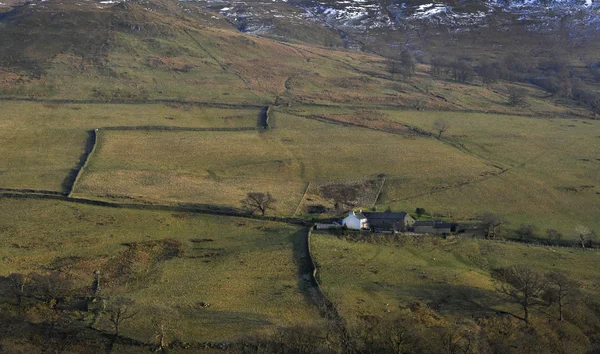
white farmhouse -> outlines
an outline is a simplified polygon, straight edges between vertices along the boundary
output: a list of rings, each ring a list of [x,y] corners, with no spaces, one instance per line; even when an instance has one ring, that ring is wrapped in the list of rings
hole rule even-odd
[[[348,216],[347,217],[343,219],[342,224],[343,225],[347,227],[349,229],[359,230],[364,229],[368,229],[368,222],[366,216],[362,214],[362,211],[358,213],[353,212],[355,211],[350,211]]]

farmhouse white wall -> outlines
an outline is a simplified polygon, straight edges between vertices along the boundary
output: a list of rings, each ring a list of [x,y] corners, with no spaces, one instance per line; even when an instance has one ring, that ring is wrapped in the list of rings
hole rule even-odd
[[[361,218],[357,216],[354,212],[355,211],[351,211],[348,217],[344,218],[341,225],[345,225],[348,229],[360,230],[368,227],[367,223],[367,219],[364,217]]]

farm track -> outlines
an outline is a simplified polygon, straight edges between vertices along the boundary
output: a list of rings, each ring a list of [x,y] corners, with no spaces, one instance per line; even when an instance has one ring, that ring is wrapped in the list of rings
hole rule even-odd
[[[198,46],[200,48],[212,59],[218,64],[223,71],[229,73],[229,74],[233,74],[243,81],[245,85],[247,85],[248,89],[251,89],[248,81],[239,73],[235,71],[231,71],[228,67],[219,60],[203,45],[187,30],[183,30]]]
[[[469,182],[463,183],[457,185],[442,189],[421,194],[399,199],[395,199],[394,201],[406,201],[420,198],[437,194],[444,192],[461,188],[465,186],[469,186],[485,182],[491,179],[496,177],[500,177],[507,172],[517,169],[525,167],[529,164],[543,157],[565,148],[565,147],[558,148],[546,151],[537,155],[514,166],[508,167],[497,173],[486,176],[480,179],[476,179]],[[569,147],[577,143],[573,143],[566,146]]]

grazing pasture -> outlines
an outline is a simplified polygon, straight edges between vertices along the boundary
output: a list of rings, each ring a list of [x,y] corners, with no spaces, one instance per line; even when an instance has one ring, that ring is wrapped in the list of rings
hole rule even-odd
[[[64,181],[78,164],[88,142],[90,130],[97,128],[123,126],[172,126],[210,128],[215,127],[256,127],[259,117],[260,109],[241,109],[237,110],[200,107],[189,105],[139,104],[59,104],[1,101],[0,130],[0,187],[42,189],[57,191],[65,191]]]
[[[567,248],[527,247],[517,244],[506,244],[486,240],[464,239],[443,240],[436,237],[379,236],[367,237],[361,241],[351,241],[323,233],[313,233],[311,240],[311,251],[317,265],[321,287],[343,316],[348,317],[360,315],[397,316],[399,312],[416,303],[421,303],[450,319],[495,313],[499,310],[519,314],[519,307],[510,305],[495,291],[497,284],[491,277],[492,270],[525,262],[538,272],[560,271],[569,274],[570,278],[580,283],[584,293],[593,294],[600,290],[598,286],[599,276],[588,271],[597,265],[600,256],[598,252]],[[536,316],[547,317],[541,310]]]
[[[98,146],[75,189],[77,195],[108,197],[129,195],[150,201],[164,199],[172,202],[180,201],[237,206],[247,192],[256,191],[270,192],[279,200],[277,214],[290,216],[296,209],[309,182],[338,182],[375,179],[385,176],[407,179],[415,188],[444,179],[451,182],[471,179],[494,170],[487,162],[459,151],[434,139],[408,135],[400,135],[351,127],[342,127],[288,115],[276,113],[276,128],[268,131],[212,132],[179,132],[107,131],[99,132]],[[452,168],[459,163],[460,169]],[[372,205],[357,205],[364,208]]]
[[[461,186],[442,183],[428,193],[399,196],[395,189],[394,182],[387,183],[381,197],[381,202],[400,208],[411,208],[415,205],[451,214],[455,218],[469,218],[488,210],[502,215],[512,222],[511,227],[517,228],[521,222],[538,226],[538,236],[544,236],[546,228],[554,228],[566,234],[579,223],[594,229],[600,228],[600,143],[600,120],[549,119],[515,116],[439,112],[389,112],[389,119],[425,130],[431,130],[434,121],[444,118],[451,126],[442,138],[444,143],[485,159],[508,171],[504,173]]]
[[[123,335],[146,342],[153,340],[152,321],[159,314],[171,322],[169,336],[187,342],[218,342],[235,340],[240,333],[251,334],[266,331],[275,327],[320,322],[318,312],[306,296],[306,285],[298,270],[298,263],[303,255],[301,242],[306,230],[284,224],[240,218],[207,216],[195,214],[116,209],[54,201],[0,199],[0,249],[4,259],[0,263],[0,277],[13,273],[58,272],[71,282],[74,294],[90,297],[94,271],[100,270],[102,285],[101,296],[105,298],[124,296],[135,300],[134,310],[140,313],[133,319],[123,323]],[[98,321],[97,328],[110,333],[110,329],[104,321]],[[84,322],[90,320],[90,314],[83,312]],[[0,296],[7,296],[7,292],[0,292]]]

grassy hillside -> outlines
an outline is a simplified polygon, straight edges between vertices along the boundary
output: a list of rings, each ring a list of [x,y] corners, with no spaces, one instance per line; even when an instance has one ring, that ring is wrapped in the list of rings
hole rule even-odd
[[[102,277],[102,298],[124,296],[135,300],[136,318],[123,324],[124,336],[146,342],[153,341],[152,321],[157,315],[166,316],[170,323],[169,337],[186,342],[218,342],[235,340],[241,333],[251,334],[283,326],[319,321],[319,316],[306,297],[304,280],[300,277],[296,263],[301,255],[302,229],[277,223],[262,222],[245,219],[176,213],[121,210],[51,201],[2,199],[0,205],[3,217],[0,223],[0,246],[4,258],[0,266],[0,274],[3,278],[12,273],[57,272],[71,283],[70,297],[89,297],[92,293],[93,272],[100,270]],[[31,298],[31,304],[25,305],[31,327],[45,321],[44,315]],[[79,311],[69,312],[70,327],[93,322],[92,312]],[[16,314],[9,289],[4,287],[1,294],[3,300],[2,311]],[[97,330],[111,332],[107,318],[102,318],[94,326]],[[2,345],[9,347],[10,336],[3,336]],[[211,304],[207,307],[200,306],[201,302]]]
[[[434,185],[441,180],[456,181],[473,178],[494,168],[487,163],[432,139],[406,135],[397,135],[357,128],[346,128],[291,116],[276,114],[276,129],[262,132],[108,132],[99,134],[98,145],[75,191],[79,195],[105,196],[113,194],[138,196],[156,200],[184,201],[237,206],[246,193],[252,191],[268,191],[280,200],[277,213],[290,216],[296,210],[308,183],[360,181],[376,179],[381,175],[412,180],[413,186]],[[432,163],[425,169],[414,168],[426,156],[431,156]],[[455,171],[451,167],[459,163],[464,167]],[[428,178],[421,178],[424,172]]]
[[[481,338],[492,346],[507,345],[506,352],[521,352],[532,343],[548,348],[556,346],[575,351],[584,351],[590,348],[589,343],[598,340],[598,321],[593,313],[599,289],[597,275],[588,270],[594,268],[600,256],[599,252],[545,247],[527,247],[517,244],[505,244],[485,240],[424,238],[368,237],[353,241],[336,237],[330,234],[313,234],[311,245],[313,255],[317,264],[321,287],[351,327],[358,319],[372,320],[379,317],[382,321],[400,319],[430,334],[426,341],[430,346],[427,351],[431,351],[438,339],[443,341],[445,332],[427,332],[428,328],[453,328],[456,347],[463,347],[464,343],[461,338],[472,338],[468,348],[474,352],[490,348],[474,338]],[[532,314],[532,323],[527,328],[519,318],[523,315],[521,306],[507,302],[507,297],[499,292],[500,282],[492,277],[493,270],[524,263],[534,271],[543,273],[561,271],[578,284],[581,293],[576,301],[570,302],[564,322],[556,321],[557,309],[554,305],[538,307]],[[459,331],[460,325],[467,329],[471,336]],[[521,339],[518,333],[527,333],[528,340]],[[378,336],[374,325],[373,335]]]
[[[65,180],[77,165],[86,147],[90,129],[120,126],[170,126],[203,128],[220,127],[256,127],[260,113],[258,109],[246,109],[232,110],[181,105],[109,105],[105,104],[91,105],[71,105],[45,104],[26,102],[0,102],[2,113],[0,120],[0,139],[3,143],[0,147],[0,186],[7,188],[28,188],[61,191],[65,189]]]
[[[444,119],[451,125],[443,139],[445,143],[485,159],[505,169],[506,173],[462,186],[450,185],[423,194],[415,193],[400,199],[386,188],[382,195],[382,204],[389,203],[400,208],[409,208],[416,204],[432,210],[444,210],[458,218],[479,213],[484,209],[506,216],[516,229],[520,223],[532,223],[538,226],[542,235],[546,228],[556,228],[566,233],[579,223],[598,229],[598,201],[600,190],[597,182],[600,175],[600,162],[597,158],[599,152],[597,142],[600,135],[600,125],[597,121],[549,119],[476,114],[463,114],[436,112],[389,112],[392,120],[431,131],[434,120]]]

